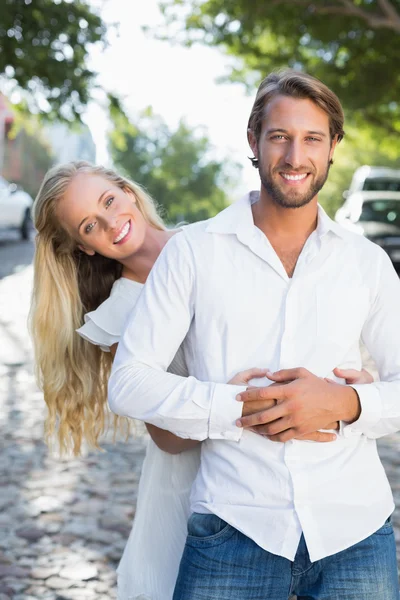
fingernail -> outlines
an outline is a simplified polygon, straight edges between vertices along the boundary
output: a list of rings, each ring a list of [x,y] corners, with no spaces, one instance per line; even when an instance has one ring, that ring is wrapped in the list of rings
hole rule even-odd
[[[242,399],[240,394],[238,394],[237,396],[236,394],[236,399],[237,401],[241,401]]]
[[[242,427],[242,423],[240,419],[236,420],[236,423],[235,423],[237,427]]]

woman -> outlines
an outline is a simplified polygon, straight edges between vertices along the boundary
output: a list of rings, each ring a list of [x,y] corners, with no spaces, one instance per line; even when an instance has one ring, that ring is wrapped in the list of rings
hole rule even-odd
[[[79,454],[83,438],[93,447],[98,448],[98,440],[107,423],[106,391],[111,360],[123,330],[124,324],[158,255],[175,231],[167,231],[157,213],[153,201],[140,187],[108,169],[78,162],[53,168],[46,176],[34,204],[33,215],[37,231],[31,323],[38,374],[48,408],[45,437],[50,441],[56,429],[60,448]],[[186,523],[189,512],[189,491],[199,465],[199,447],[197,442],[182,439],[153,426],[147,426],[151,437],[143,467],[134,526],[118,571],[118,597],[122,600],[134,599],[167,600],[171,599],[186,534]],[[229,384],[247,384],[252,378],[265,377],[266,370],[251,369],[236,375]],[[182,351],[178,352],[169,370],[180,375],[188,375]],[[323,435],[317,431],[306,439],[319,440]],[[123,426],[124,422],[115,417],[114,426]],[[333,433],[325,435],[325,440],[334,439]]]

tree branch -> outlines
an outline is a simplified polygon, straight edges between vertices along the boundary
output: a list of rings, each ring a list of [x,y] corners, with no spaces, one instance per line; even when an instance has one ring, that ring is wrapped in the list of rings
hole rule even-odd
[[[381,8],[383,13],[390,19],[391,19],[396,22],[400,22],[400,15],[396,9],[390,1],[391,0],[378,0],[378,3]]]
[[[371,29],[378,29],[383,28],[390,29],[400,34],[400,16],[389,0],[377,0],[384,16],[375,12],[367,11],[356,5],[350,0],[337,0],[335,4],[328,4],[324,6],[310,2],[310,0],[291,0],[290,4],[307,7],[309,10],[313,10],[317,14],[335,14],[343,16],[354,16],[359,18],[366,22]],[[287,4],[289,0],[273,0],[273,4],[278,5]]]
[[[400,34],[400,20],[394,21],[390,18],[381,16],[375,13],[371,13],[353,5],[348,7],[346,1],[346,6],[338,7],[332,6],[320,7],[316,7],[316,12],[320,14],[337,14],[346,16],[355,16],[366,22],[371,29],[381,29],[383,28],[390,29]]]

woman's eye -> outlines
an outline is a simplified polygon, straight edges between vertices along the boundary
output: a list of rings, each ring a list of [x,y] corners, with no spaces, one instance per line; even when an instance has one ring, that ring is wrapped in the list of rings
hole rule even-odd
[[[107,209],[112,203],[114,199],[114,197],[111,197],[107,199],[105,205]]]
[[[90,233],[90,232],[93,228],[94,227],[94,223],[92,223],[88,224],[85,228],[85,233]]]

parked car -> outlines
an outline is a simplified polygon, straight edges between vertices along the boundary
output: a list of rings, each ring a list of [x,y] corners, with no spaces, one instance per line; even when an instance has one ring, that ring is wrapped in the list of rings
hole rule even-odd
[[[396,192],[384,191],[379,192],[371,191],[365,191],[352,194],[347,198],[344,204],[336,213],[335,220],[344,227],[362,235],[381,246],[388,254],[397,270],[400,271],[400,191]]]
[[[33,201],[31,196],[26,192],[13,183],[9,183],[7,180],[0,176],[0,230],[6,230],[13,229],[19,231],[22,239],[27,239],[32,228],[31,215],[30,213]]]
[[[343,197],[346,198],[355,192],[364,191],[393,191],[400,192],[400,169],[396,169],[385,167],[363,165],[356,170],[353,175],[349,190],[347,190],[343,193]]]

